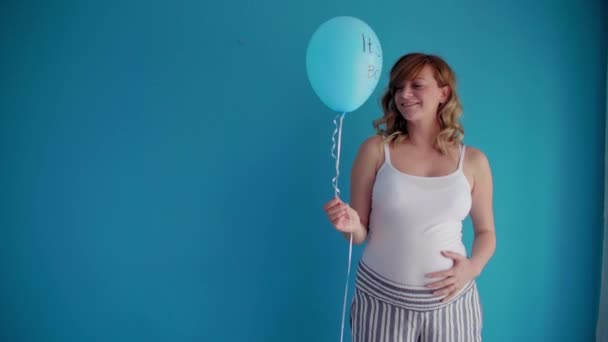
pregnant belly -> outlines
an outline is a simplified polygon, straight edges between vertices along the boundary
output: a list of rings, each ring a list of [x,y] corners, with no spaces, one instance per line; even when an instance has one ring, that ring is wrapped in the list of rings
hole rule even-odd
[[[439,279],[425,277],[428,273],[446,270],[453,266],[453,260],[442,255],[441,251],[450,251],[466,255],[466,249],[459,238],[450,239],[445,237],[427,236],[422,235],[405,240],[393,239],[370,239],[364,251],[362,259],[369,267],[387,279],[401,284],[421,286]]]

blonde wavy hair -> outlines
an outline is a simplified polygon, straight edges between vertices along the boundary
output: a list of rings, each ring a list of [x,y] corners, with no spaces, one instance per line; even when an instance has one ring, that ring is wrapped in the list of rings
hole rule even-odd
[[[381,103],[384,115],[373,121],[373,126],[377,133],[384,137],[385,142],[401,141],[407,137],[407,122],[397,109],[394,99],[397,88],[401,87],[404,81],[414,79],[425,66],[429,65],[434,69],[435,79],[440,87],[448,86],[450,90],[447,100],[438,106],[437,118],[440,130],[435,142],[435,148],[443,154],[447,154],[448,145],[461,142],[464,136],[464,130],[459,120],[462,113],[462,106],[456,91],[456,78],[454,72],[446,62],[438,56],[420,53],[411,53],[403,56],[396,62],[390,71],[390,77],[388,87],[382,96]]]

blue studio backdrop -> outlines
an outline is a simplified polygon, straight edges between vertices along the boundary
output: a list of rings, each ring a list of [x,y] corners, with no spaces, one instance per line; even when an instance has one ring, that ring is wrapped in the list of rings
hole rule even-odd
[[[495,342],[520,341],[592,341],[599,297],[603,195],[607,8],[604,0],[521,1],[342,1],[133,1],[4,1],[0,7],[0,88],[0,279],[0,340],[13,342],[176,341],[339,341],[348,244],[328,223],[321,208],[333,195],[334,160],[330,157],[333,112],[316,96],[306,75],[306,45],[317,26],[335,16],[348,15],[360,18],[372,27],[382,45],[384,65],[377,86],[367,102],[344,118],[340,187],[344,198],[348,199],[349,170],[360,143],[373,132],[371,122],[380,115],[379,101],[390,67],[404,52],[419,51],[442,55],[456,71],[464,112],[465,142],[486,152],[494,173],[497,252],[478,281],[484,312],[484,340]],[[464,232],[468,246],[473,238],[469,220]],[[354,248],[353,269],[363,248]]]

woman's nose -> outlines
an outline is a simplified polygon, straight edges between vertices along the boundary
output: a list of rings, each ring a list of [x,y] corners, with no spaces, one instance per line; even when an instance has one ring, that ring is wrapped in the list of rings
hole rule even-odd
[[[408,98],[412,96],[412,88],[409,86],[405,86],[400,89],[399,95],[404,98]]]

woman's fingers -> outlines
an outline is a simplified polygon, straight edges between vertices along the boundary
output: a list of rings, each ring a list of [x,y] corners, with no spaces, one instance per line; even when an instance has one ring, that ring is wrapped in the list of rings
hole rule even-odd
[[[451,284],[437,291],[433,292],[434,294],[439,296],[446,295],[452,292],[457,288],[456,284]]]
[[[449,277],[445,279],[443,279],[443,280],[427,284],[426,287],[430,288],[431,289],[438,289],[443,288],[449,285],[456,283],[456,278],[454,277]]]
[[[357,216],[353,209],[347,204],[343,202],[338,198],[334,198],[325,204],[323,208],[326,213],[328,218],[335,228],[343,232],[349,232],[352,228],[351,223]]]
[[[336,224],[341,220],[346,218],[344,213],[337,213],[335,214],[330,216],[329,218],[331,222],[335,225]]]
[[[446,302],[453,298],[459,289],[460,288],[455,287],[450,293],[441,300],[442,302]]]
[[[340,205],[336,205],[327,210],[327,214],[331,216],[332,215],[338,213],[345,213],[347,209],[347,206],[344,204],[338,204]]]
[[[336,197],[326,203],[323,207],[324,211],[327,211],[333,207],[342,203],[342,201],[338,198]]]
[[[327,212],[327,214],[331,221],[333,218],[342,216],[347,214],[347,210],[346,206],[338,206],[334,208],[333,208]]]
[[[447,270],[430,273],[426,274],[426,277],[431,278],[442,278],[454,276],[454,269],[453,267]]]

